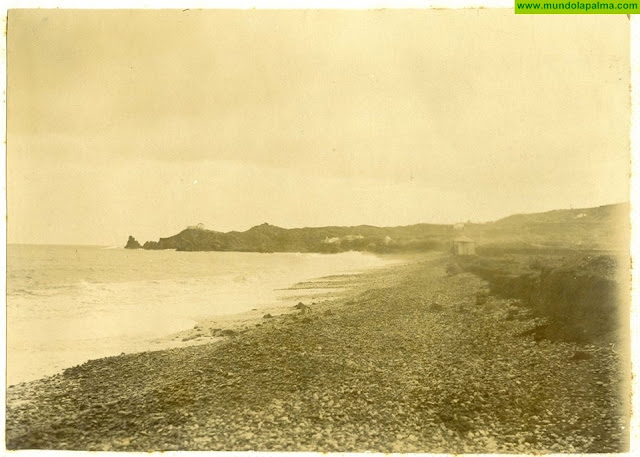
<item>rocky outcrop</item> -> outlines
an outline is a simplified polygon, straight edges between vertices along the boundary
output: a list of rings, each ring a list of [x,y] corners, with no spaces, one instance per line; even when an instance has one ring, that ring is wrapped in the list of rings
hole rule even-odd
[[[159,243],[154,241],[146,241],[142,247],[144,249],[150,250],[163,249],[159,247],[158,248]]]
[[[142,247],[138,241],[132,236],[129,236],[127,243],[125,246],[126,249],[138,249],[142,248]]]

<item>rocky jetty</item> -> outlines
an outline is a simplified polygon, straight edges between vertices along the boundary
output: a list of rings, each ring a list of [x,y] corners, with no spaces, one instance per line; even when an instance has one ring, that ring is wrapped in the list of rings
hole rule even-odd
[[[173,350],[125,355],[92,361],[40,381],[9,387],[7,392],[6,439],[8,449],[59,449],[137,451],[172,450],[344,451],[462,453],[576,453],[617,452],[626,448],[625,375],[619,344],[596,342],[584,346],[574,342],[536,340],[526,332],[541,324],[539,319],[528,316],[521,303],[488,295],[477,305],[478,291],[485,291],[487,283],[470,273],[447,275],[446,260],[440,258],[372,272],[367,289],[333,303],[305,305],[312,309],[264,320],[259,327],[232,335],[216,343]]]

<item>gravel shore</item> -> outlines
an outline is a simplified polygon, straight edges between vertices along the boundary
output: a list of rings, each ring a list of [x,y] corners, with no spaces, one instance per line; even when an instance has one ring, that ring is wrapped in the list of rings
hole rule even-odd
[[[435,452],[575,452],[586,453],[623,451],[626,445],[622,362],[617,344],[605,342],[588,345],[540,340],[524,334],[538,324],[517,302],[489,297],[476,305],[477,293],[487,285],[471,273],[446,275],[444,256],[434,256],[364,274],[346,297],[314,304],[289,314],[263,319],[260,325],[209,344],[94,360],[58,375],[8,388],[6,441],[9,449],[128,450],[205,450]]]

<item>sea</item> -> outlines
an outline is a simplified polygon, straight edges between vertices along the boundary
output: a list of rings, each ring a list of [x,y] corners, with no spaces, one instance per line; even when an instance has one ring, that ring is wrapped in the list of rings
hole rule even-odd
[[[163,348],[169,335],[191,328],[199,321],[271,306],[286,300],[292,291],[286,289],[297,283],[329,275],[358,273],[385,266],[396,261],[368,254],[353,252],[334,254],[290,253],[190,252],[167,250],[133,250],[92,246],[7,245],[7,386],[52,375],[68,367],[101,357]]]

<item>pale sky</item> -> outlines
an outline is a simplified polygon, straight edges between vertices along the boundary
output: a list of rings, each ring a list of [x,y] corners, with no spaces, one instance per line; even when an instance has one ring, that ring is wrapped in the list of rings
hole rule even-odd
[[[369,224],[378,226],[493,220],[510,214],[573,207],[588,207],[628,200],[629,152],[629,21],[625,15],[515,16],[512,10],[471,10],[295,11],[134,11],[12,10],[8,19],[7,184],[8,242],[123,245],[130,234],[142,242],[168,236],[200,221],[213,230],[245,230],[264,221],[284,227]]]

